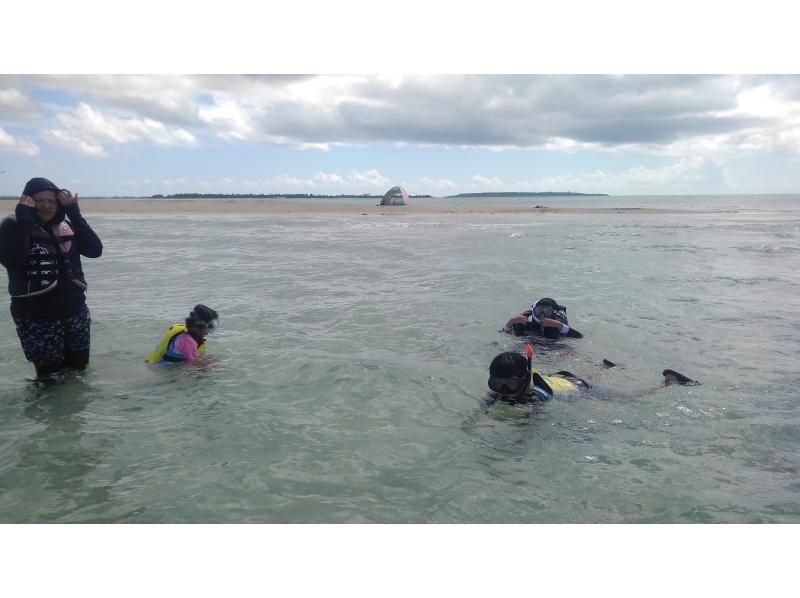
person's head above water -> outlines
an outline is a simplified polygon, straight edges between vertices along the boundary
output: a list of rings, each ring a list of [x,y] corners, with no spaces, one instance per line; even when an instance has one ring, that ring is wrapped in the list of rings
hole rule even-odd
[[[206,323],[210,323],[218,319],[219,315],[216,311],[202,304],[199,304],[195,306],[190,314],[190,317],[194,317],[202,320],[206,322]]]
[[[490,364],[488,386],[494,392],[502,399],[511,399],[523,396],[527,390],[530,382],[530,371],[528,361],[522,354],[515,352],[505,352],[496,356]]]
[[[543,318],[551,318],[560,321],[564,324],[568,324],[568,321],[566,313],[566,307],[558,304],[558,302],[551,298],[541,298],[532,306],[530,312],[534,320],[538,322]]]
[[[33,199],[35,206],[38,220],[43,224],[47,224],[60,215],[56,222],[62,220],[64,216],[64,209],[57,197],[62,190],[51,181],[41,177],[37,177],[29,180],[25,186],[22,195]]]
[[[208,333],[216,328],[219,315],[216,311],[201,304],[197,304],[185,320],[185,324],[188,331],[198,338],[204,338]]]

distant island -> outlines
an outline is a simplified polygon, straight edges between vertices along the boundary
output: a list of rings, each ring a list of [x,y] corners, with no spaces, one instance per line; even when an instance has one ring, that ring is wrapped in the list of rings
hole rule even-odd
[[[234,199],[300,199],[323,198],[382,198],[384,195],[360,194],[341,194],[335,195],[299,193],[297,194],[231,194],[209,193],[179,193],[177,194],[164,195],[160,194],[150,196],[153,199],[223,199],[227,198]],[[432,198],[432,195],[408,195],[412,198]]]
[[[552,196],[610,196],[609,194],[601,193],[577,193],[568,191],[566,192],[549,192],[491,192],[469,193],[463,193],[447,197],[452,198],[470,198],[493,197],[529,197]]]

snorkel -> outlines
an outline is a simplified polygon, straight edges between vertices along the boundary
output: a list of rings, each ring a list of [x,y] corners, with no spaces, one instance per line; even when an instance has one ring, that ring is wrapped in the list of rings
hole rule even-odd
[[[532,364],[532,359],[534,351],[532,345],[528,342],[526,351],[527,363],[527,372],[529,377],[533,371]]]
[[[550,399],[553,395],[552,390],[549,385],[539,373],[538,370],[532,367],[532,359],[534,352],[533,346],[529,343],[528,343],[526,351],[528,368],[528,374],[533,393],[544,400]]]

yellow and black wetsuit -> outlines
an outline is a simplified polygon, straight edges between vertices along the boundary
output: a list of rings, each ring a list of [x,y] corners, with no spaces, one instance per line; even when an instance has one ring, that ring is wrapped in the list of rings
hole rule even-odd
[[[577,394],[583,389],[591,388],[591,385],[584,380],[567,371],[560,371],[554,374],[542,376],[535,368],[531,373],[531,381],[527,392],[527,396],[534,397],[544,400]]]

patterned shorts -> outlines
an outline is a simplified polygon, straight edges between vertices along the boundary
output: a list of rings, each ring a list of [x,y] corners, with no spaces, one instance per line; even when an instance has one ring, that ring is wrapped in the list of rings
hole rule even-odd
[[[36,365],[57,365],[63,363],[65,352],[80,351],[88,351],[90,346],[90,330],[91,320],[88,306],[84,305],[79,312],[60,320],[47,320],[14,318],[16,328],[26,359]]]

